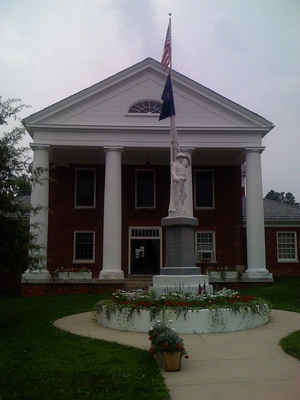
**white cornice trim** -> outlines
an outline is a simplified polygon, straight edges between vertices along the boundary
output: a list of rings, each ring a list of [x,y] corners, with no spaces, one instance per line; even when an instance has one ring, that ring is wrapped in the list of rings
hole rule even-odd
[[[123,146],[114,146],[110,145],[112,146],[105,146],[103,147],[104,151],[104,152],[108,152],[113,151],[121,152],[125,149],[124,148]]]
[[[260,153],[260,154],[265,150],[265,146],[260,146],[258,147],[246,147],[245,150],[247,153]]]
[[[168,126],[134,125],[90,125],[68,124],[46,124],[33,123],[29,124],[26,124],[26,127],[29,132],[32,132],[36,129],[59,129],[66,130],[70,129],[75,130],[117,130],[148,130],[161,132],[162,131],[168,131],[169,133],[170,127]],[[265,129],[258,127],[238,126],[240,127],[222,126],[192,126],[185,125],[181,126],[176,126],[177,131],[195,131],[193,132],[202,131],[216,131],[220,132],[224,131],[247,132],[257,132],[266,133]]]
[[[52,145],[46,144],[34,143],[30,143],[30,147],[33,151],[38,150],[45,150],[49,151],[49,150],[51,146]]]

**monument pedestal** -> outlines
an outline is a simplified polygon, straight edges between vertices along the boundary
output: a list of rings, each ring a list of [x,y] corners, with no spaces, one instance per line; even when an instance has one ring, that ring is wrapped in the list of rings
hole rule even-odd
[[[160,275],[153,276],[153,288],[156,293],[160,295],[172,291],[190,292],[196,294],[199,292],[199,287],[209,287],[208,279],[208,275],[201,275],[200,270],[195,264],[196,260],[195,253],[195,228],[198,224],[197,218],[183,216],[169,217],[162,218],[162,226],[166,226],[166,266],[160,269]]]
[[[160,273],[164,275],[200,275],[200,270],[195,265],[196,260],[195,253],[195,228],[198,224],[198,218],[181,216],[171,217],[170,216],[162,219],[162,226],[166,226],[166,267],[161,269]]]
[[[153,278],[153,289],[157,295],[161,295],[166,294],[172,292],[178,292],[185,293],[198,294],[200,287],[205,289],[208,293],[212,291],[212,286],[209,285],[208,275],[154,275]]]

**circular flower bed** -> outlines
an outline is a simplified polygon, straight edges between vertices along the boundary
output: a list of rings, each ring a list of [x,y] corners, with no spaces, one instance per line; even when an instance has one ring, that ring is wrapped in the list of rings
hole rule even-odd
[[[268,322],[270,314],[270,307],[264,300],[250,296],[242,296],[236,290],[224,289],[213,294],[204,293],[196,295],[177,292],[172,292],[158,297],[154,292],[141,290],[133,291],[118,291],[114,293],[111,300],[100,301],[96,304],[97,318],[98,323],[109,328],[141,332],[147,332],[153,320],[158,319],[165,321],[173,320],[172,326],[178,333],[226,332],[253,328]]]

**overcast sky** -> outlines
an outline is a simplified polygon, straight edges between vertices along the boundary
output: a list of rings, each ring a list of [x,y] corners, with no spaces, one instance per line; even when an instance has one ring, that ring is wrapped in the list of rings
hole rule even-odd
[[[271,189],[294,193],[299,202],[300,195],[300,0],[50,0],[0,0],[0,94],[3,98],[18,97],[32,107],[23,113],[24,117],[101,80],[148,57],[160,60],[168,21],[168,13],[173,12],[173,65],[174,69],[272,121],[276,126],[264,139],[266,149],[263,154],[263,180],[265,193]]]

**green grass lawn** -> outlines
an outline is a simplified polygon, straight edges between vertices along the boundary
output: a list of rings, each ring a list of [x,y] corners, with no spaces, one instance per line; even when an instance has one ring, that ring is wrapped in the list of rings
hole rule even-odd
[[[108,342],[81,337],[64,332],[52,326],[52,322],[63,316],[91,310],[96,302],[100,299],[100,295],[71,295],[67,296],[21,298],[0,297],[0,400],[74,400],[81,399],[87,400],[152,399],[169,399],[168,392],[156,363],[150,354],[145,351]]]
[[[269,286],[252,288],[250,289],[244,289],[240,291],[243,294],[248,295],[252,295],[265,298],[271,302],[274,309],[278,309],[290,311],[300,312],[300,277],[280,277],[282,278],[277,278],[273,284]]]
[[[0,297],[0,400],[93,400],[148,399],[157,400],[170,398],[159,370],[154,360],[147,352],[113,343],[76,336],[52,327],[53,321],[63,316],[91,310],[101,297],[97,295],[70,295],[64,296],[21,298]],[[281,278],[270,286],[242,290],[241,293],[263,297],[271,302],[274,308],[300,312],[300,278]],[[280,343],[285,351],[300,359],[300,330],[282,339]]]
[[[271,302],[273,308],[289,311],[300,312],[300,277],[284,277],[275,279],[274,285],[241,290],[240,292],[246,295],[250,294],[264,298]],[[300,330],[290,334],[286,337],[281,339],[280,344],[284,351],[300,360]]]

